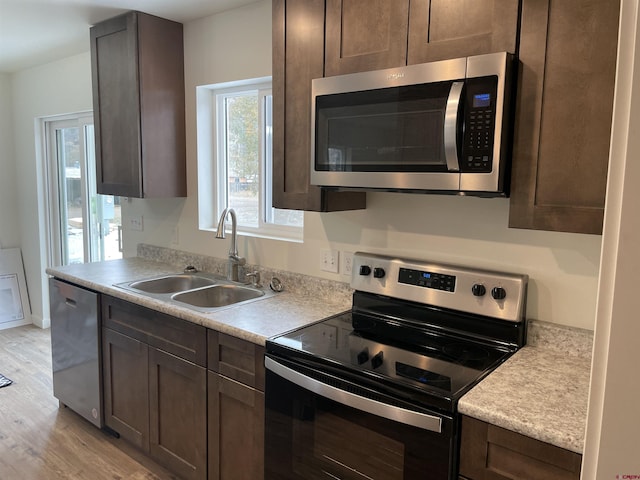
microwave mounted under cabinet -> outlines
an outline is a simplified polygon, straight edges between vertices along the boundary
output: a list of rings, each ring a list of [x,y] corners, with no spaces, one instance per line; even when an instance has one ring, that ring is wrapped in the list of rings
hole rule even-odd
[[[311,183],[318,186],[351,189],[445,193],[487,196],[504,196],[508,194],[508,166],[510,158],[510,134],[512,121],[511,98],[514,81],[514,57],[506,52],[496,53],[381,70],[316,79],[312,80],[312,122]]]

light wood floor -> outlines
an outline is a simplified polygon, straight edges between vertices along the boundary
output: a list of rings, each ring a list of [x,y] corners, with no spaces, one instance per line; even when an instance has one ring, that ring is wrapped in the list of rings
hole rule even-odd
[[[67,408],[59,408],[59,403],[52,394],[50,331],[31,326],[0,330],[0,373],[13,380],[13,384],[0,389],[0,480],[55,480],[59,479],[118,480],[168,480],[176,478],[122,441],[109,436]]]

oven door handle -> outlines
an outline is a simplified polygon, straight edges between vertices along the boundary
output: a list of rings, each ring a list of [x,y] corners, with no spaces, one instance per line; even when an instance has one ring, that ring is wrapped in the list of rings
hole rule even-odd
[[[347,406],[400,423],[413,426],[434,432],[441,433],[442,429],[442,418],[436,416],[410,410],[387,404],[351,393],[316,380],[283,365],[269,357],[265,357],[265,368],[285,379],[307,390]]]
[[[458,117],[459,109],[464,83],[462,82],[453,82],[449,94],[446,107],[443,131],[444,138],[445,156],[448,171],[459,171],[458,142]]]

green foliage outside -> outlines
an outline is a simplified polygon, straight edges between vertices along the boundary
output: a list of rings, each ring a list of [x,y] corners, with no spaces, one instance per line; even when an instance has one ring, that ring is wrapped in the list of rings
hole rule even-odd
[[[253,194],[258,194],[259,188],[259,112],[258,97],[254,95],[243,95],[227,98],[227,153],[230,182],[235,181],[238,187],[244,191],[249,191]],[[232,192],[234,185],[230,185]],[[237,180],[232,178],[237,176]]]

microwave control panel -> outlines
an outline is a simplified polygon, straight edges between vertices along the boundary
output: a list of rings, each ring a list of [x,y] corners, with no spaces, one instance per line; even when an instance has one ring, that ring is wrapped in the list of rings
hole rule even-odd
[[[460,164],[460,171],[465,172],[492,172],[497,87],[497,77],[470,78],[466,82],[464,131],[463,146],[463,152]]]

